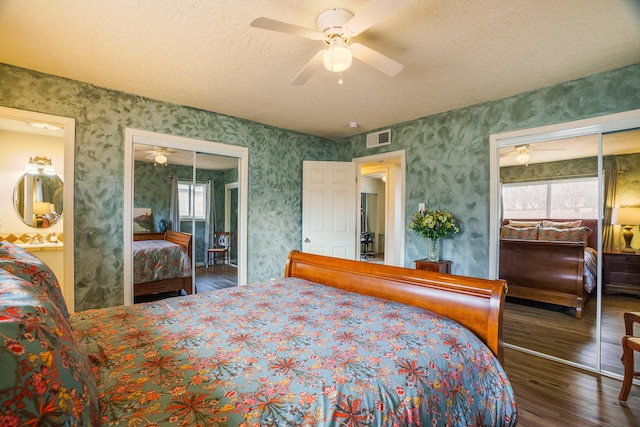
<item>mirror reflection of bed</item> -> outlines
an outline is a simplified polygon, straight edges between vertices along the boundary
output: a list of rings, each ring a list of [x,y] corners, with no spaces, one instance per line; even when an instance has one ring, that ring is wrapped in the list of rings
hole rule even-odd
[[[529,144],[526,152],[518,147],[502,148],[500,176],[503,196],[502,226],[509,226],[509,221],[528,221],[501,231],[500,248],[500,276],[508,281],[509,291],[505,309],[504,336],[507,344],[583,365],[595,369],[597,360],[597,309],[601,304],[601,370],[622,374],[620,339],[624,334],[623,315],[624,311],[637,311],[640,306],[640,286],[637,292],[628,292],[628,288],[608,288],[603,276],[600,297],[597,287],[598,275],[612,276],[598,270],[598,259],[607,270],[607,258],[619,253],[625,245],[621,232],[622,226],[611,221],[611,209],[626,206],[640,207],[640,130],[630,130],[625,132],[605,133],[602,138],[603,153],[601,178],[598,169],[598,135]],[[561,231],[552,232],[558,240],[573,240],[563,237],[573,233],[586,243],[564,242],[541,242],[538,238],[545,225],[544,219],[568,224],[570,220],[582,220],[581,224],[572,224],[574,229],[587,228],[592,232],[583,234],[560,227]],[[598,226],[599,188],[603,188],[602,201],[604,214],[602,231]],[[640,236],[636,236],[631,246],[638,251]],[[580,257],[590,250],[594,257]],[[585,285],[589,275],[593,276],[589,285]],[[597,252],[599,242],[602,246],[601,254]],[[563,282],[565,290],[557,291]],[[546,230],[542,237],[550,238]]]
[[[237,175],[238,159],[152,145],[134,144],[134,252],[136,240],[151,240],[169,234],[189,236],[188,248],[183,248],[183,252],[188,253],[190,290],[196,294],[238,285],[237,261],[237,210],[238,204]],[[147,284],[144,292],[136,290],[141,287],[134,281],[135,302],[142,302],[183,295],[190,293],[187,286],[153,286]],[[213,259],[208,256],[210,248],[214,247],[216,234],[222,232],[228,233],[229,248],[226,257]],[[155,267],[156,272],[162,270],[166,263],[178,261],[177,254],[172,261],[163,261]],[[187,272],[177,272],[181,280],[186,280]],[[136,264],[134,256],[134,279],[136,276]],[[160,238],[156,240],[171,240]],[[196,166],[194,176],[194,162]]]

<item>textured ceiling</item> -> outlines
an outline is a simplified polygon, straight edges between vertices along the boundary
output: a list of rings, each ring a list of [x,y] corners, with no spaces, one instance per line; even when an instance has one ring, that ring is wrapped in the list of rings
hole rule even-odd
[[[0,62],[48,73],[169,102],[186,105],[331,139],[357,134],[436,113],[496,99],[640,62],[640,12],[637,0],[506,0],[498,1],[438,0],[411,0],[408,5],[351,40],[369,46],[405,65],[405,69],[392,78],[358,61],[343,74],[344,85],[337,85],[338,76],[323,69],[316,72],[304,86],[292,86],[288,83],[322,46],[321,42],[249,27],[251,19],[262,16],[314,29],[317,16],[327,8],[344,8],[356,13],[371,0],[302,1],[298,0],[109,0],[0,0]],[[358,122],[359,128],[351,129],[348,122]]]

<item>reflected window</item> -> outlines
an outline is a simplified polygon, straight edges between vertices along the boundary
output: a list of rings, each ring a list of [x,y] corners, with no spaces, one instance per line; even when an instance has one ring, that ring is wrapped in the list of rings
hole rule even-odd
[[[502,198],[504,218],[514,219],[539,218],[596,219],[598,214],[598,177],[574,179],[566,180],[540,181],[533,183],[512,183],[503,185]]]
[[[180,215],[181,219],[188,220],[188,219],[203,220],[205,219],[205,200],[206,188],[204,183],[194,183],[185,181],[178,184]]]

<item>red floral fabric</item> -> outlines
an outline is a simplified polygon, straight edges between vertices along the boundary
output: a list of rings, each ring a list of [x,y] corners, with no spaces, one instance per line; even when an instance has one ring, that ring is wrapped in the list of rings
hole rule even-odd
[[[62,297],[57,282],[47,269],[33,269],[32,255],[13,245],[2,243],[0,249],[2,260],[0,267],[0,426],[89,426],[98,424],[98,391],[86,353],[80,350],[71,329]],[[11,258],[16,262],[12,265]]]
[[[473,425],[502,426],[516,425],[517,413],[513,393],[503,369],[485,345],[470,332],[455,322],[421,309],[290,278],[144,304],[83,312],[72,315],[72,323],[77,337],[92,360],[101,398],[101,421],[103,425],[140,426],[164,425],[189,426],[390,426],[433,425],[466,426]]]

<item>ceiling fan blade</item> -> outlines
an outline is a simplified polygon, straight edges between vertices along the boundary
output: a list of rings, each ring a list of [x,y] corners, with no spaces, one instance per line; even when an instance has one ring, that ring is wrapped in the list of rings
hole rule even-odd
[[[289,34],[314,40],[323,40],[325,36],[323,33],[303,27],[262,17],[257,17],[251,21],[250,26],[257,28],[269,30]]]
[[[347,35],[351,37],[359,34],[375,24],[382,19],[392,14],[409,3],[409,0],[374,0],[362,9],[344,25]]]
[[[290,83],[292,85],[303,85],[311,76],[314,72],[323,66],[323,55],[325,51],[324,49],[316,53],[312,58],[295,77]]]
[[[399,73],[404,67],[403,65],[382,54],[359,43],[352,43],[349,47],[354,57],[363,62],[392,77]]]

